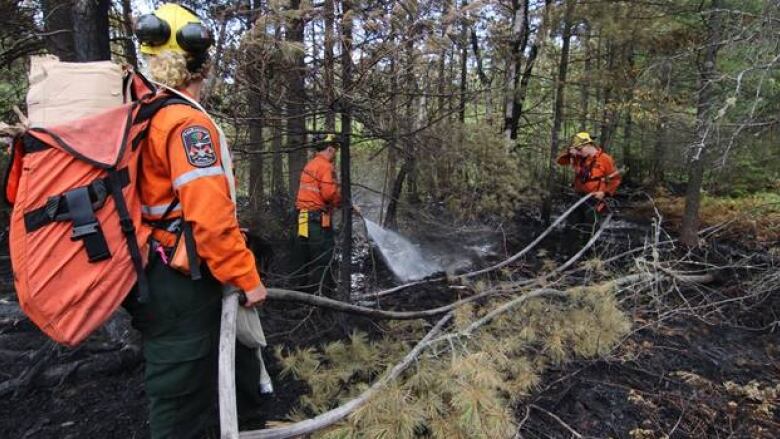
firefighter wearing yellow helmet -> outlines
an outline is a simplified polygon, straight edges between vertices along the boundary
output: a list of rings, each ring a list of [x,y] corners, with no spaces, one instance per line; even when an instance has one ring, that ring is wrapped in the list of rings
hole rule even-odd
[[[615,165],[614,159],[599,146],[588,132],[579,132],[573,136],[569,148],[557,157],[557,164],[564,166],[571,166],[574,172],[573,188],[578,195],[593,194],[593,199],[582,205],[573,216],[573,221],[577,223],[591,223],[608,211],[608,205],[605,201],[606,198],[614,197],[621,182],[621,176]]]
[[[135,33],[139,40],[141,53],[145,55],[155,57],[170,53],[179,54],[185,57],[187,70],[194,75],[201,74],[208,58],[208,50],[213,42],[210,31],[193,11],[180,5],[171,3],[164,3],[152,14],[146,14],[137,19],[135,25]]]
[[[138,18],[135,29],[152,79],[167,87],[161,92],[171,95],[169,103],[154,114],[149,125],[147,137],[141,144],[143,160],[139,164],[139,193],[144,223],[152,228],[151,251],[146,269],[151,297],[144,303],[129,298],[124,304],[133,318],[133,324],[143,335],[145,366],[145,386],[150,408],[149,424],[152,439],[211,437],[218,426],[214,414],[217,392],[217,359],[220,324],[222,284],[239,287],[247,297],[246,306],[252,307],[265,299],[267,291],[259,275],[254,258],[241,234],[231,193],[232,173],[224,138],[217,126],[198,103],[207,70],[204,66],[211,40],[208,30],[193,12],[176,4],[163,4],[154,13]],[[240,414],[256,413],[261,401],[258,386],[262,371],[255,350],[236,343],[236,390]],[[182,241],[194,252],[183,250]]]

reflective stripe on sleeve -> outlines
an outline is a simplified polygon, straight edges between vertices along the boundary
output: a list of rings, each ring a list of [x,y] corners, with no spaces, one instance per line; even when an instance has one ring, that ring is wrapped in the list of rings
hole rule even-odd
[[[173,184],[173,188],[176,189],[197,179],[204,177],[220,175],[224,175],[223,169],[219,166],[211,166],[213,167],[195,169],[182,174],[174,180]]]
[[[169,204],[150,206],[142,205],[141,208],[143,214],[150,216],[159,216],[165,214],[168,210],[170,206],[170,202]],[[170,212],[177,212],[181,210],[181,206],[178,202],[177,205]]]

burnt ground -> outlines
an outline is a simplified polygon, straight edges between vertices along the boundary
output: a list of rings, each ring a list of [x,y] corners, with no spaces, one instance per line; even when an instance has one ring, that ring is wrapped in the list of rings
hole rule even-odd
[[[774,406],[778,405],[777,395],[765,401],[747,396],[723,385],[730,381],[743,386],[753,381],[760,383],[759,389],[780,385],[780,345],[777,333],[708,325],[700,321],[687,319],[674,319],[656,327],[640,331],[627,340],[611,358],[593,361],[578,361],[547,374],[541,390],[533,395],[528,402],[560,417],[561,421],[585,437],[612,438],[775,438],[780,436],[780,414]],[[529,438],[572,437],[566,427],[541,410],[531,407],[529,420],[523,426],[523,436]],[[528,404],[518,409],[519,418],[524,418]],[[768,403],[769,411],[763,411],[762,402]]]
[[[744,326],[763,329],[754,330],[708,323],[682,314],[635,331],[609,358],[593,361],[576,361],[547,372],[539,390],[517,409],[523,438],[574,438],[573,430],[585,437],[646,439],[653,438],[696,438],[709,437],[766,438],[780,437],[780,417],[771,407],[777,399],[762,402],[759,396],[724,386],[728,380],[743,386],[756,380],[762,389],[780,384],[780,338],[771,323],[777,321],[780,310],[780,297],[774,295],[772,300],[738,317]],[[47,339],[25,319],[14,316],[0,317],[0,438],[148,438],[142,360],[138,354],[111,341],[103,331],[75,350],[43,349]],[[362,318],[340,319],[296,305],[268,305],[262,312],[269,343],[274,346],[318,344],[341,337],[347,329],[356,326],[377,336],[380,332],[374,323]],[[306,389],[302,384],[278,376],[279,369],[269,349],[267,357],[277,393],[265,399],[262,418],[281,421]],[[405,308],[422,308],[450,301],[455,292],[434,284],[413,297],[407,296],[394,305]],[[552,237],[543,244],[554,257],[566,252],[566,234]],[[517,268],[530,274],[545,263],[543,256],[533,255]],[[13,301],[7,264],[2,273],[0,299]],[[534,236],[532,228],[520,231],[525,238],[510,245],[509,252],[520,248]],[[381,284],[388,284],[388,272],[380,267],[368,277]],[[7,391],[8,381],[32,375],[30,382]],[[637,328],[649,322],[652,316],[636,315]],[[260,427],[264,419],[253,419],[252,428]],[[720,279],[720,287],[727,288],[730,279]]]

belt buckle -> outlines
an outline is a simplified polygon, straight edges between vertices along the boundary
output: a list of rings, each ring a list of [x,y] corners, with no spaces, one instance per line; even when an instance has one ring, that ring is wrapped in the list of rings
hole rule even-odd
[[[71,240],[77,240],[83,237],[95,234],[99,232],[100,228],[98,221],[94,221],[83,225],[73,226],[72,231]]]

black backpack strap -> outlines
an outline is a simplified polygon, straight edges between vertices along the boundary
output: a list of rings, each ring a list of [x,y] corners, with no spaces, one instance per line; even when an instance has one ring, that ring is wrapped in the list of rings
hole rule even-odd
[[[111,257],[104,234],[96,217],[87,187],[80,187],[63,193],[69,212],[73,226],[71,240],[82,240],[86,249],[89,261],[92,262],[102,261]]]
[[[123,232],[125,236],[132,261],[137,274],[138,284],[138,302],[143,303],[148,303],[150,296],[150,290],[143,264],[135,228],[129,213],[121,188],[118,184],[112,184],[111,188],[120,217]],[[159,110],[168,106],[179,104],[193,106],[187,100],[177,97],[167,95],[147,104],[143,104],[133,120],[133,124],[143,123],[151,120]],[[132,150],[136,150],[140,144],[148,135],[150,123],[131,140]],[[114,170],[109,170],[109,176],[113,178],[112,182],[119,182]],[[174,202],[163,217],[167,217],[175,204]]]
[[[153,118],[156,113],[161,109],[173,105],[185,105],[196,108],[191,102],[183,98],[176,96],[165,95],[147,104],[143,104],[133,120],[133,124],[141,123]]]
[[[190,277],[194,280],[198,280],[202,278],[197,252],[196,244],[191,224],[187,221],[183,221],[181,227],[182,236],[184,240],[190,271]]]
[[[130,215],[124,195],[122,191],[122,182],[120,174],[115,168],[108,169],[109,177],[108,179],[110,192],[114,199],[119,215],[121,228],[126,240],[131,259],[137,275],[139,296],[138,301],[146,304],[149,300],[150,292],[147,278],[144,270],[142,258],[136,234],[136,229]]]
[[[160,109],[173,105],[185,105],[196,108],[192,103],[183,98],[176,96],[165,95],[147,104],[143,104],[133,120],[133,124],[137,124],[145,122],[152,119]],[[148,126],[143,130],[141,131],[131,140],[132,150],[135,150],[148,135]]]
[[[71,212],[71,208],[67,200],[67,193],[81,189],[85,189],[88,195],[92,212],[96,211],[103,206],[109,193],[109,177],[94,180],[94,181],[88,185],[72,189],[72,190],[62,194],[49,197],[45,205],[24,214],[25,229],[27,233],[33,232],[47,225],[57,221],[68,221],[74,219]],[[129,183],[129,173],[127,167],[117,171],[121,187],[126,187]]]
[[[185,105],[200,110],[189,101],[181,97],[176,96],[167,95],[141,107],[134,120],[133,123],[142,123],[153,118],[160,109],[174,105]],[[190,268],[190,275],[193,280],[200,280],[202,276],[199,265],[195,240],[191,225],[183,217],[180,232],[178,239],[183,239],[187,253],[188,261]],[[148,132],[148,125],[147,128],[138,134],[132,141],[132,148],[136,149],[143,139],[147,138]],[[174,198],[167,210],[162,216],[159,224],[163,224],[178,203],[178,199]]]

